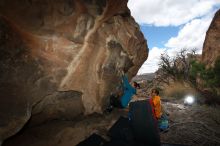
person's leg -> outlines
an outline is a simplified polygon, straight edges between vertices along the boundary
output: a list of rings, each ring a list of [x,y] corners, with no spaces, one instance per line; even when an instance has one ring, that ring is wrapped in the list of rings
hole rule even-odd
[[[110,98],[110,105],[114,107],[121,108],[122,108],[121,102],[119,97],[117,96],[112,95]]]

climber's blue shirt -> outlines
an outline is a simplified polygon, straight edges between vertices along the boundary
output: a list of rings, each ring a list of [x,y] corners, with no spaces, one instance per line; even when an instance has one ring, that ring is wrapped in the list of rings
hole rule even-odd
[[[129,81],[128,80],[127,76],[124,76],[122,77],[123,81],[123,90],[124,92],[122,97],[121,98],[121,104],[123,108],[127,107],[127,106],[131,99],[134,94],[136,94],[136,89],[130,85]]]

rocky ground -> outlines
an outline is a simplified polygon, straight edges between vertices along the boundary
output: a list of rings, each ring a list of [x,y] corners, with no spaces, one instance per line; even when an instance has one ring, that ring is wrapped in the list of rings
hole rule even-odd
[[[163,104],[167,109],[170,114],[169,117],[170,126],[169,131],[165,133],[161,133],[161,141],[167,143],[176,143],[188,145],[209,146],[219,146],[220,144],[220,107],[218,106],[214,107],[210,107],[205,105],[200,105],[184,106],[183,104],[176,102],[177,103],[167,102]]]
[[[62,120],[55,120],[51,122],[41,124],[30,127],[26,126],[20,133],[6,141],[2,146],[15,146],[13,145],[25,146],[29,145],[34,146],[60,146],[75,145],[79,142],[87,137],[93,133],[96,133],[103,136],[104,138],[109,139],[106,135],[108,130],[120,116],[127,116],[128,111],[124,110],[120,110],[114,109],[110,114],[106,114],[102,115],[98,114],[94,114],[86,117],[82,117],[74,121]],[[168,132],[160,132],[161,142],[166,143],[177,144],[205,146],[220,146],[220,107],[218,106],[212,107],[204,105],[200,105],[196,104],[191,106],[186,106],[180,101],[168,100],[164,100],[163,104],[169,114],[169,121],[170,127]]]

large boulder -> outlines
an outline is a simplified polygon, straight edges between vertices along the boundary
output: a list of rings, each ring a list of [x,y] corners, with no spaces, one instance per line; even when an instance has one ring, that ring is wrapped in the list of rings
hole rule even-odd
[[[18,132],[31,117],[31,122],[42,122],[47,120],[63,118],[68,119],[72,119],[81,114],[88,114],[96,112],[101,112],[108,101],[108,97],[120,83],[120,70],[122,69],[128,74],[129,78],[135,75],[142,64],[147,59],[148,51],[146,41],[138,26],[130,14],[126,0],[76,0],[17,0],[1,0],[0,5],[0,97],[0,141]]]
[[[216,62],[220,59],[220,8],[216,13],[210,25],[206,34],[205,40],[204,42],[201,61],[205,64],[206,68],[209,69],[214,67]],[[201,78],[197,78],[197,82],[199,86],[203,91],[204,89],[204,95],[208,98],[206,99],[215,102],[220,103],[219,98],[218,98],[220,95],[220,88],[219,86],[215,86],[216,95],[215,94],[215,92],[213,95],[213,89],[209,88],[208,87],[204,88],[205,81],[200,79]],[[209,97],[215,97],[215,96],[219,96],[215,99]],[[205,93],[208,92],[209,92],[209,94]]]
[[[220,10],[218,10],[215,15],[212,21],[206,34],[206,35],[203,47],[202,56],[202,61],[205,65],[206,64],[207,69],[208,68],[213,67],[217,58],[220,56]]]

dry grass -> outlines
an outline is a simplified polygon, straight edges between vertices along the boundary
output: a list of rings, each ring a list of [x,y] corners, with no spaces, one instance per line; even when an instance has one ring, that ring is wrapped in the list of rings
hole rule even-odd
[[[187,95],[199,95],[197,91],[193,88],[192,88],[186,84],[180,83],[176,83],[172,85],[164,88],[161,94],[163,95],[161,96],[169,97],[173,98],[180,99]]]

